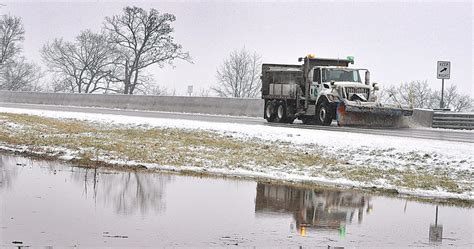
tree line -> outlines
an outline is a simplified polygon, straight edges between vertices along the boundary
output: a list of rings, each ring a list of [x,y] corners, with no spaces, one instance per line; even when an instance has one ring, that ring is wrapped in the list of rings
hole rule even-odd
[[[396,86],[392,86],[382,89],[379,94],[379,98],[382,103],[386,103],[399,104],[403,106],[408,106],[414,108],[437,109],[442,108],[440,107],[441,97],[441,92],[438,90],[432,90],[429,86],[427,80],[418,80],[414,81],[408,82]],[[454,111],[460,111],[471,110],[473,107],[473,100],[468,94],[464,94],[459,92],[456,85],[453,84],[446,87],[444,91],[444,108],[449,108]]]
[[[105,18],[102,29],[98,34],[89,30],[81,31],[74,41],[66,41],[59,38],[45,44],[41,51],[42,57],[49,70],[54,76],[54,90],[76,92],[80,93],[111,92],[126,94],[145,93],[152,80],[151,76],[144,70],[153,64],[162,67],[167,64],[173,64],[174,60],[179,59],[192,62],[188,52],[183,52],[181,45],[174,41],[172,24],[175,20],[175,16],[167,13],[162,14],[154,9],[148,11],[137,7],[125,7],[122,14]]]
[[[159,12],[155,9],[145,10],[138,7],[124,7],[122,14],[106,17],[99,32],[94,32],[88,29],[80,32],[73,40],[69,41],[62,38],[57,38],[44,44],[40,52],[49,77],[49,84],[45,86],[39,82],[44,75],[38,65],[27,61],[22,54],[22,44],[25,32],[20,18],[4,14],[0,20],[1,53],[0,58],[0,90],[25,91],[42,91],[84,93],[110,93],[133,94],[176,95],[176,91],[154,84],[153,76],[146,71],[149,66],[156,65],[162,68],[166,65],[172,65],[175,60],[182,60],[193,63],[189,53],[183,51],[182,46],[174,40],[172,23],[177,19],[173,14]],[[232,52],[216,71],[216,85],[208,89],[202,89],[193,95],[210,96],[212,92],[219,96],[226,97],[242,97],[253,98],[258,96],[260,92],[260,69],[261,61],[260,56],[244,48]]]
[[[41,57],[47,68],[46,72],[50,73],[52,83],[47,90],[58,92],[91,93],[120,93],[124,94],[147,93],[153,88],[153,79],[145,70],[153,64],[162,67],[173,64],[176,59],[193,62],[188,52],[184,52],[181,45],[174,40],[172,23],[176,20],[174,15],[166,13],[161,13],[154,9],[147,10],[137,7],[125,7],[121,14],[105,18],[101,30],[97,33],[90,30],[82,30],[73,41],[67,41],[62,38],[57,38],[46,43],[41,50]],[[38,66],[32,63],[27,63],[22,55],[22,44],[25,32],[20,18],[4,14],[0,20],[1,52],[0,56],[1,78],[0,89],[29,91],[39,89],[38,79],[42,76]]]
[[[175,41],[173,35],[174,30],[172,25],[176,18],[173,14],[159,12],[155,9],[145,10],[136,6],[123,8],[122,13],[104,18],[100,32],[94,32],[88,29],[81,31],[71,42],[62,38],[57,38],[44,44],[40,52],[47,71],[42,72],[39,66],[28,61],[23,55],[22,46],[25,32],[20,18],[4,14],[0,19],[0,90],[69,92],[76,93],[109,93],[132,94],[176,95],[176,92],[155,84],[152,75],[147,72],[148,67],[156,65],[161,68],[179,59],[193,64],[190,52],[185,52],[180,44]],[[216,83],[208,89],[201,89],[195,96],[210,96],[211,92],[220,97],[253,98],[260,96],[261,81],[260,74],[262,61],[260,55],[244,47],[231,52],[216,70]],[[429,88],[427,81],[412,81],[412,82],[390,87],[380,92],[381,102],[397,103],[418,108],[439,108],[440,93]],[[446,90],[445,100],[446,106],[458,111],[472,108],[472,97],[459,93],[455,85],[451,85]],[[46,72],[49,77],[47,86],[41,84],[40,79],[44,78]]]
[[[41,78],[40,68],[36,64],[28,62],[24,56],[22,56],[22,48],[21,44],[25,38],[24,39],[25,32],[20,18],[7,15],[0,16],[0,89],[4,89],[18,91],[26,91],[35,90],[39,79]]]

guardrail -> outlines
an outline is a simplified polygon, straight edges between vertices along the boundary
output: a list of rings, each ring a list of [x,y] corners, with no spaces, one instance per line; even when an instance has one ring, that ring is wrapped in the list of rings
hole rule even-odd
[[[0,91],[0,102],[35,104],[70,106],[111,108],[135,110],[142,110],[172,112],[193,113],[223,115],[238,116],[260,117],[263,116],[263,99],[257,99],[230,98],[212,97],[200,97],[166,96],[133,95],[113,94],[88,94],[66,93],[25,92],[20,92]]]
[[[94,107],[158,111],[208,114],[238,116],[259,117],[263,117],[263,99],[251,99],[229,98],[207,97],[162,96],[127,95],[117,94],[85,94],[63,93],[23,92],[0,91],[0,102],[54,105],[71,106]],[[427,127],[457,129],[473,129],[474,123],[474,113],[433,112],[433,110],[419,109],[415,109],[412,116],[405,118],[410,127],[418,127],[420,126]]]
[[[457,129],[461,129],[474,130],[474,113],[466,113],[446,112],[433,112],[433,118],[432,127],[435,128]]]

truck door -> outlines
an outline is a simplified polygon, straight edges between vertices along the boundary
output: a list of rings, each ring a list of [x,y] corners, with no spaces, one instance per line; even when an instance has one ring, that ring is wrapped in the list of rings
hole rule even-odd
[[[318,96],[319,92],[319,89],[321,85],[321,69],[316,67],[316,68],[313,69],[313,81],[311,85],[310,96],[312,97],[309,99],[313,100],[316,100]]]

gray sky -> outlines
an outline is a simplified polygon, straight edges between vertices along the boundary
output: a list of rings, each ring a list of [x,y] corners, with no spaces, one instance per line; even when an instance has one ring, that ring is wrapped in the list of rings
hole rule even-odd
[[[196,90],[215,84],[215,70],[232,50],[245,47],[260,54],[265,63],[298,63],[296,58],[312,53],[319,57],[344,58],[349,55],[355,56],[355,67],[370,68],[372,80],[383,85],[396,84],[413,80],[427,80],[433,89],[441,89],[441,80],[436,79],[436,61],[441,60],[451,60],[451,79],[445,82],[457,84],[460,90],[474,97],[473,76],[473,5],[470,1],[458,2],[429,2],[425,1],[409,2],[329,2],[325,1],[301,2],[231,2],[179,1],[175,2],[147,1],[17,1],[7,2],[0,12],[22,17],[26,33],[24,47],[25,55],[31,60],[41,64],[39,51],[43,44],[49,40],[62,37],[71,41],[82,29],[100,30],[104,17],[121,13],[123,6],[134,5],[145,8],[155,8],[159,11],[175,14],[177,19],[174,24],[176,41],[183,45],[184,50],[189,51],[195,63],[176,62],[174,68],[168,66],[164,69],[150,68],[157,83],[170,89],[176,89],[178,94],[184,94],[188,85],[194,85]]]

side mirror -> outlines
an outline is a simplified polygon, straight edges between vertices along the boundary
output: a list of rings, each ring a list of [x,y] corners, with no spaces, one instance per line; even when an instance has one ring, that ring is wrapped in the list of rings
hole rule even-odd
[[[375,81],[372,85],[374,90],[376,91],[380,89],[379,88],[378,83],[375,83]]]
[[[370,85],[370,73],[371,72],[367,71],[365,73],[365,83],[366,85]]]

